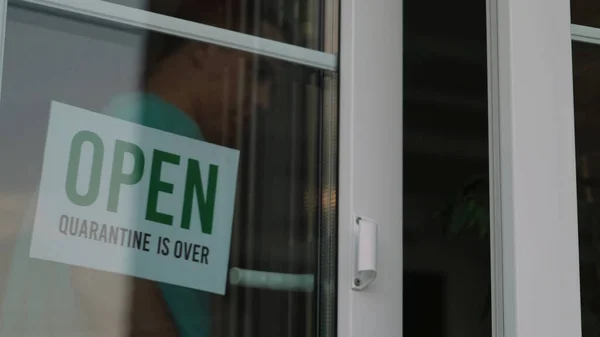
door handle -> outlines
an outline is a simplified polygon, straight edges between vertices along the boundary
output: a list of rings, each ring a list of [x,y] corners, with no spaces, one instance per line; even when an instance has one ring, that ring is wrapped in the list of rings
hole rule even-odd
[[[356,216],[354,219],[354,252],[352,289],[357,291],[365,289],[368,285],[374,281],[377,275],[377,224],[372,220]]]

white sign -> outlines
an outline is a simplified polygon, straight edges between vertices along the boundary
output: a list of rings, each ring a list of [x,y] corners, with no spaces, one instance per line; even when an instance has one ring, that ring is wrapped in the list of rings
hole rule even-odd
[[[59,103],[52,102],[37,209],[30,253],[31,257],[139,277],[224,295],[228,265],[239,155],[238,151],[157,130]]]

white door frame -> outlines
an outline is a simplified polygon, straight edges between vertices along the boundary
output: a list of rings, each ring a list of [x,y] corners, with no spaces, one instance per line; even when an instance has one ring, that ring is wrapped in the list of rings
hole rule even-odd
[[[402,17],[402,0],[341,0],[340,63],[340,109],[339,204],[338,327],[337,336],[351,337],[388,336],[402,336],[402,253],[402,204],[403,196],[402,173],[403,129],[402,116],[403,94]],[[378,224],[377,277],[365,290],[357,291],[351,289],[353,244],[354,216],[370,218]]]
[[[490,132],[490,167],[492,235],[493,336],[544,337],[581,336],[574,140],[574,125],[570,43],[571,31],[568,0],[488,0],[488,17]],[[399,336],[402,330],[402,175],[402,97],[402,70],[400,66],[402,55],[402,1],[375,0],[367,3],[351,0],[342,0],[341,21],[341,67],[339,235],[340,241],[338,323],[338,336]],[[352,220],[355,215],[374,218],[380,229],[378,278],[365,292],[352,291],[350,285],[352,260],[344,261],[343,256],[352,251]]]
[[[490,85],[491,155],[493,222],[493,269],[495,318],[495,336],[581,337],[575,156],[570,14],[569,0],[490,0],[488,13],[490,64],[489,81]]]

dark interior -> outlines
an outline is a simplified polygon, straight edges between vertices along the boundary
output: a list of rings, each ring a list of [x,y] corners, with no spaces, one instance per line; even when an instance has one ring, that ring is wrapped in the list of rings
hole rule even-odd
[[[458,195],[470,181],[475,181],[481,204],[478,210],[486,219],[489,213],[487,205],[488,139],[486,21],[486,2],[481,0],[423,2],[415,0],[404,0],[404,9],[404,161],[404,332],[404,337],[429,336],[491,336],[489,293],[490,289],[489,236],[485,231],[489,223],[482,220],[470,229],[465,225],[472,223],[468,214],[459,222],[439,214],[444,210],[457,208]],[[463,225],[465,229],[449,233],[448,227]]]

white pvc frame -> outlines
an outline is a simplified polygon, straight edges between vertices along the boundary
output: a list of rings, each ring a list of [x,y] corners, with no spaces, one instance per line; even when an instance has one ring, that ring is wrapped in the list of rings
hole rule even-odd
[[[402,334],[402,302],[403,284],[402,239],[403,235],[402,206],[403,195],[402,176],[403,127],[402,106],[403,79],[402,60],[403,11],[402,0],[341,0],[340,63],[340,125],[339,198],[338,203],[339,219],[338,304],[338,336],[350,337],[377,336],[398,336]],[[354,216],[370,218],[378,225],[377,277],[366,289],[359,291],[351,290],[354,222]]]
[[[490,116],[491,125],[490,170],[492,174],[492,245],[494,328],[494,336],[513,336],[576,337],[581,336],[576,186],[570,11],[569,0],[490,0],[488,4]]]

